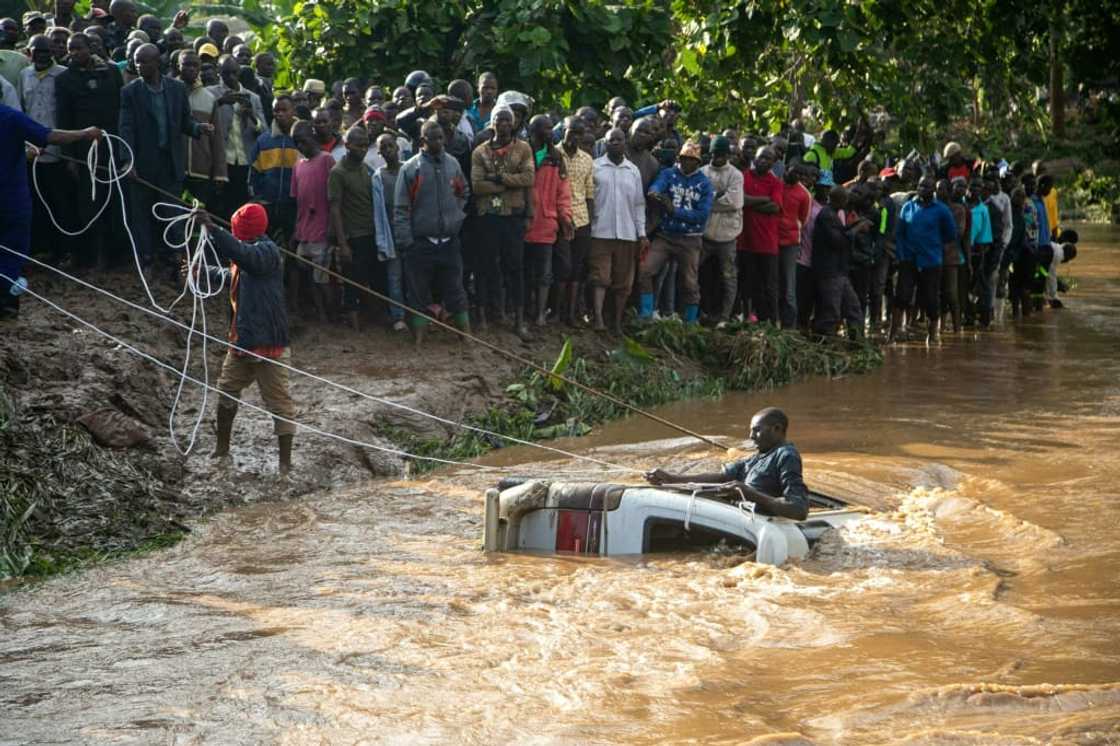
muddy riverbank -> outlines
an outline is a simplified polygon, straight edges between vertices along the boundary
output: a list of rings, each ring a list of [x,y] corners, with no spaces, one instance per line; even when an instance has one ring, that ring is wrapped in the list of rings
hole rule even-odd
[[[186,449],[200,406],[207,409],[190,455],[182,456],[173,443],[167,421],[177,393],[178,377],[32,299],[26,300],[20,322],[6,326],[0,341],[0,442],[5,453],[0,472],[6,495],[0,514],[0,576],[46,575],[141,549],[170,545],[206,515],[238,505],[295,498],[377,477],[393,477],[429,470],[436,462],[404,460],[391,449],[458,461],[470,459],[509,442],[413,414],[293,373],[292,388],[300,422],[353,441],[343,442],[305,431],[297,437],[293,476],[285,481],[277,478],[271,420],[243,406],[236,422],[231,462],[212,462],[214,393],[205,404],[198,387],[187,385],[174,421],[178,448]],[[425,348],[416,352],[408,338],[371,323],[359,334],[340,323],[328,327],[298,321],[293,324],[293,365],[328,380],[456,422],[532,441],[589,432],[592,427],[626,414],[622,408],[551,384],[499,354],[461,344],[448,333],[434,333]],[[877,348],[811,344],[793,335],[763,333],[731,335],[666,323],[638,335],[646,344],[635,345],[584,330],[549,327],[528,344],[498,329],[487,338],[549,368],[560,358],[564,373],[642,407],[719,394],[726,390],[779,384],[812,374],[843,375],[873,368],[882,360]],[[42,271],[32,278],[37,291],[110,333],[178,368],[186,351],[187,332]],[[146,307],[132,273],[95,275],[91,281]],[[229,308],[225,298],[215,298],[207,304],[211,334],[223,337]],[[210,342],[206,358],[211,383],[215,383],[225,347]],[[201,348],[196,339],[191,373],[202,379]],[[254,386],[243,394],[248,404],[262,405]],[[165,305],[174,297],[166,286],[158,290]],[[673,432],[655,425],[662,436]]]

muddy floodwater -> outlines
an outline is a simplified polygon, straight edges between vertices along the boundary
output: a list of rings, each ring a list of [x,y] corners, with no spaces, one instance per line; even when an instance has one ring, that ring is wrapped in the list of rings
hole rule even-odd
[[[220,515],[172,550],[66,577],[0,597],[0,743],[279,744],[358,743],[912,743],[949,744],[1120,743],[1120,231],[1081,225],[1080,257],[1064,271],[1079,283],[1061,311],[1048,311],[1010,330],[946,337],[940,349],[909,345],[889,352],[884,368],[871,375],[666,407],[659,413],[706,433],[740,437],[751,412],[766,403],[783,407],[792,418],[791,438],[802,448],[809,485],[875,507],[866,520],[828,536],[806,560],[775,568],[715,554],[666,555],[628,561],[481,554],[482,490],[494,477],[445,471],[421,483],[371,483],[290,503],[260,505]],[[700,469],[714,464],[719,454],[633,419],[561,445],[642,469],[657,463]],[[495,454],[487,463],[540,472],[539,453],[520,448]]]

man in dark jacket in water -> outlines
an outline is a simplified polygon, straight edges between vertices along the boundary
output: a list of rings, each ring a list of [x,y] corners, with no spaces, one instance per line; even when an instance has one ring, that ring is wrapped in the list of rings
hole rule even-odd
[[[228,397],[239,397],[242,390],[255,381],[268,411],[274,415],[274,427],[279,443],[279,471],[282,476],[290,472],[292,446],[296,425],[291,421],[295,415],[295,406],[289,394],[288,370],[272,361],[290,364],[288,323],[284,301],[283,266],[279,249],[265,234],[268,224],[267,212],[261,204],[249,203],[238,209],[231,218],[232,234],[212,225],[206,215],[202,213],[199,223],[207,226],[218,254],[231,262],[230,269],[213,270],[223,275],[230,289],[232,319],[228,337],[233,346],[226,353],[217,387],[222,392],[217,411],[217,444],[213,456],[219,459],[228,456],[234,419],[238,408],[238,402]]]
[[[779,409],[770,407],[761,410],[752,417],[750,428],[750,438],[758,448],[758,453],[748,458],[727,464],[720,472],[690,475],[675,475],[660,469],[654,469],[646,474],[646,480],[655,485],[689,483],[724,483],[744,499],[756,503],[759,513],[804,521],[808,514],[808,493],[802,478],[802,462],[796,447],[786,440],[789,418]]]

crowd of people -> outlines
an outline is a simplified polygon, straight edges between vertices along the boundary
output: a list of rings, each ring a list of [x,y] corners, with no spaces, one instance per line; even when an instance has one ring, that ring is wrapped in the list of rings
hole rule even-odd
[[[127,220],[140,257],[152,275],[178,281],[179,263],[151,206],[166,198],[151,187],[197,200],[226,221],[247,203],[262,205],[271,241],[392,300],[384,305],[322,270],[286,261],[282,284],[288,312],[323,323],[380,321],[421,341],[430,315],[469,331],[507,324],[522,338],[551,323],[620,331],[629,308],[641,319],[672,317],[715,325],[751,320],[827,336],[885,331],[893,340],[910,327],[936,342],[941,325],[990,327],[1008,301],[1016,318],[1058,301],[1057,266],[1076,256],[1076,232],[1060,230],[1056,187],[1041,165],[972,159],[953,141],[934,154],[892,157],[877,151],[867,120],[813,137],[798,120],[765,137],[731,128],[683,134],[678,102],[667,100],[638,108],[616,96],[601,109],[585,106],[569,114],[538,111],[530,94],[502,88],[492,72],[440,86],[426,71],[414,71],[399,85],[353,77],[332,83],[308,78],[294,91],[276,89],[274,55],[252,48],[215,18],[197,39],[184,37],[190,16],[180,12],[168,27],[127,0],[95,0],[88,16],[75,16],[73,0],[56,0],[53,14],[0,20],[0,243],[28,254],[32,247],[76,268],[111,268],[132,260],[120,223]],[[84,161],[102,132],[119,135],[133,152],[126,211],[101,209]],[[9,317],[18,310],[20,260],[0,255],[0,303]],[[58,231],[43,202],[64,227],[92,226],[77,239]],[[98,147],[95,166],[108,166],[109,148]],[[30,197],[31,172],[42,199]]]

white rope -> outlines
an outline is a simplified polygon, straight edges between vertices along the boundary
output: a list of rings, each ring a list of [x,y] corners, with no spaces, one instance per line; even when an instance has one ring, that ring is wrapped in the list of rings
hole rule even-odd
[[[276,359],[262,356],[252,351],[238,347],[227,340],[208,334],[204,327],[201,333],[193,331],[193,324],[189,326],[171,316],[157,312],[116,295],[111,292],[28,255],[0,245],[0,247],[37,265],[53,271],[63,277],[115,301],[202,336],[204,344],[209,340],[236,350],[241,353],[281,367],[337,389],[360,397],[445,424],[539,449],[602,466],[608,470],[641,473],[640,469],[620,465],[589,456],[499,433],[465,423],[459,422],[417,409],[401,403],[375,396],[295,367]]]
[[[392,454],[405,458],[431,461],[451,465],[470,467],[486,471],[501,471],[501,467],[494,467],[473,463],[414,454],[401,450],[377,445],[335,434],[272,412],[264,407],[247,402],[206,382],[193,377],[188,374],[183,374],[185,380],[207,388],[239,404],[272,417],[277,420],[302,428],[313,433],[355,446]],[[27,294],[38,299],[55,310],[113,342],[123,348],[160,367],[175,372],[179,372],[175,367],[128,343],[32,290],[25,290]],[[11,280],[7,275],[0,273],[0,279]]]
[[[91,201],[96,201],[98,184],[106,185],[105,200],[88,223],[74,232],[61,226],[43,195],[37,177],[38,158],[32,163],[32,180],[37,194],[55,228],[65,235],[73,237],[86,233],[111,203],[114,187],[119,198],[123,224],[132,250],[135,266],[146,295],[151,305],[166,315],[189,294],[192,300],[191,318],[179,383],[169,415],[168,424],[172,444],[181,455],[188,455],[194,447],[208,401],[209,389],[203,388],[202,401],[185,446],[181,447],[176,433],[175,424],[190,364],[195,336],[201,336],[203,376],[205,381],[209,381],[208,357],[206,353],[207,328],[204,301],[222,292],[225,284],[225,275],[220,273],[218,287],[214,287],[211,269],[221,270],[220,259],[204,225],[198,232],[195,244],[191,247],[191,236],[195,234],[198,203],[192,209],[164,201],[152,205],[153,218],[165,223],[163,241],[171,249],[185,254],[189,268],[181,292],[166,308],[156,301],[149,284],[125,208],[126,203],[121,182],[134,167],[134,154],[128,142],[116,135],[103,133],[102,138],[91,143],[87,153],[86,164],[91,180]],[[98,173],[98,157],[103,142],[107,156],[106,169],[109,175],[103,179]],[[127,156],[127,165],[122,171],[118,166],[114,142],[120,144]],[[169,209],[181,213],[168,216],[160,213]],[[171,237],[180,231],[183,239],[176,241]]]
[[[684,523],[684,529],[686,532],[690,530],[690,522],[699,489],[694,489],[691,493],[689,501],[687,505]]]

